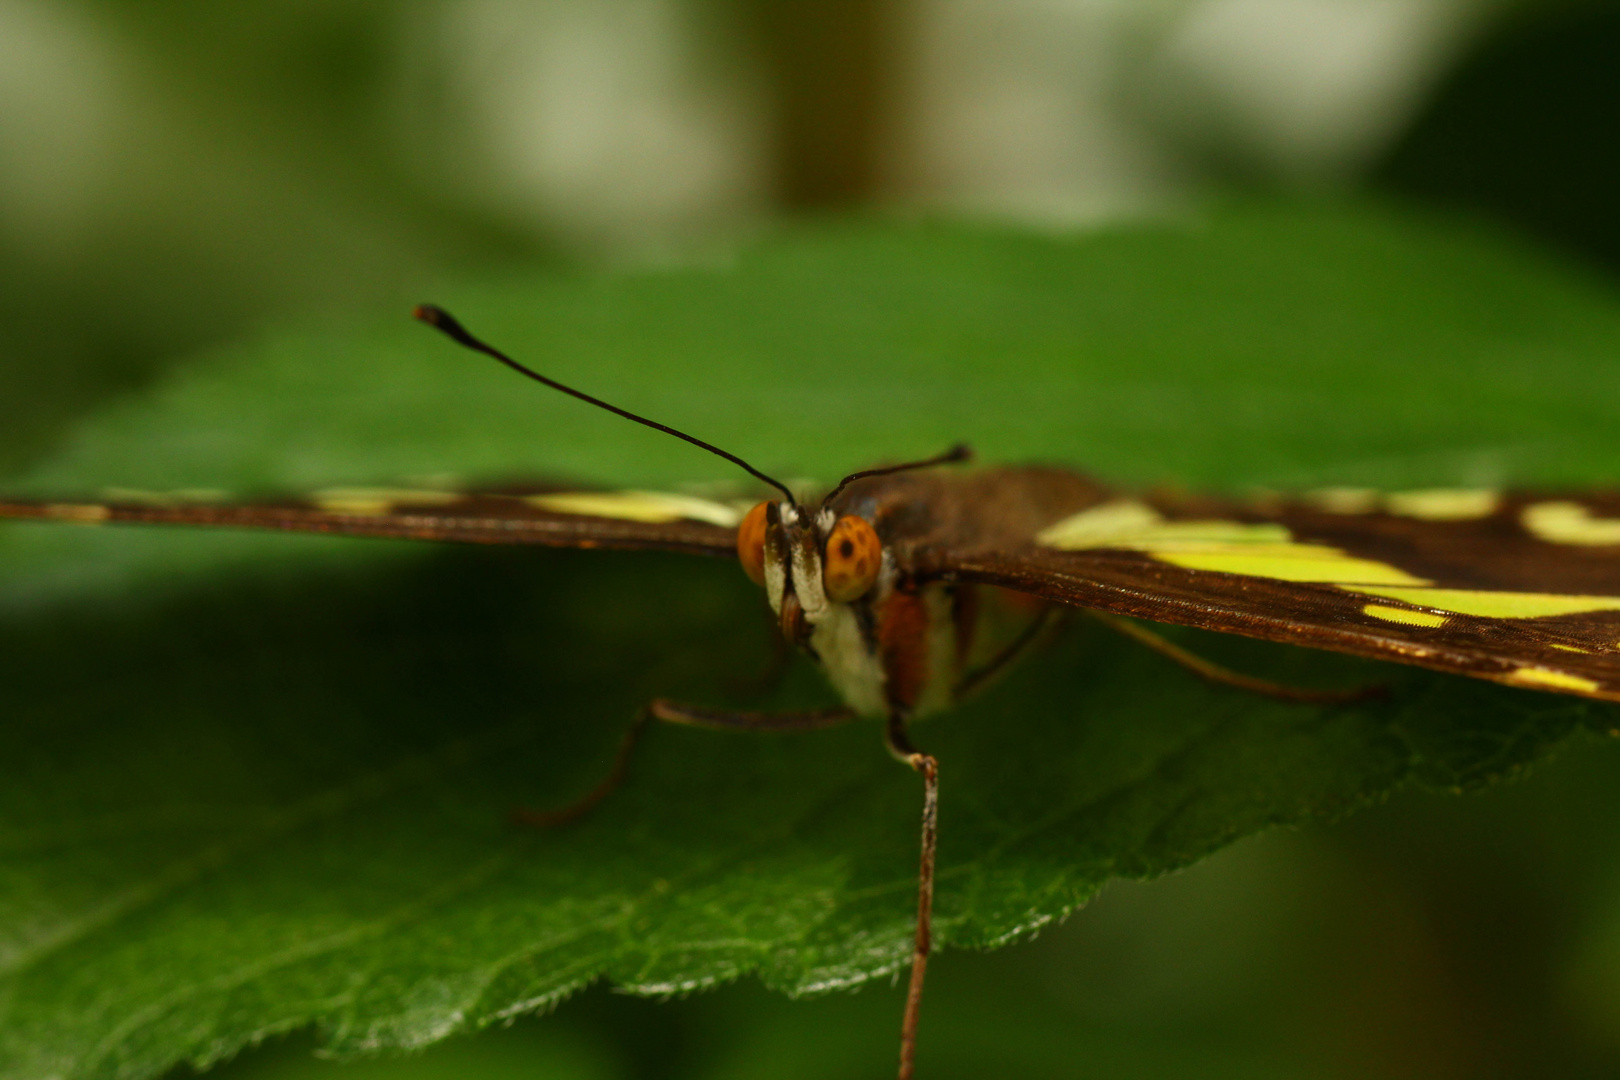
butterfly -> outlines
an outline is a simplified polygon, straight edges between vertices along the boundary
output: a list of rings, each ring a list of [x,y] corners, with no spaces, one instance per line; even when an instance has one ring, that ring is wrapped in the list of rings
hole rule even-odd
[[[638,735],[653,721],[741,731],[803,731],[870,717],[881,723],[888,752],[920,775],[924,786],[915,942],[901,1037],[901,1079],[911,1076],[921,996],[929,956],[940,764],[912,741],[912,723],[978,692],[1042,637],[1063,611],[1081,610],[1210,680],[1283,698],[1330,703],[1379,693],[1378,687],[1323,690],[1277,685],[1217,666],[1165,639],[1136,620],[1176,624],[1404,663],[1541,691],[1620,701],[1620,492],[1571,495],[1442,488],[1389,494],[1344,488],[1236,499],[1116,489],[1064,467],[953,468],[972,457],[964,445],[929,459],[855,472],[815,499],[800,494],[726,450],[550,379],[482,342],[442,309],[423,305],[416,317],[537,382],[726,458],[777,495],[736,503],[663,492],[594,490],[539,484],[479,489],[341,488],[296,497],[232,503],[205,492],[119,492],[100,500],[0,499],[0,516],[80,524],[137,523],[238,527],[454,542],[672,551],[734,559],[764,593],[782,639],[818,662],[843,701],[836,707],[793,713],[736,712],[662,700],[652,702],[631,727],[606,778],[580,800],[559,810],[518,814],[528,824],[553,827],[587,812],[622,780]],[[987,649],[986,606],[1010,595],[1021,624]]]

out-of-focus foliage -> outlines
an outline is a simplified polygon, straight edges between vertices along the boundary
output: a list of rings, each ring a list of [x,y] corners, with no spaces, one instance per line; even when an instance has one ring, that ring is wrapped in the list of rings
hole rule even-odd
[[[1614,269],[1620,269],[1620,147],[1620,79],[1615,76],[1620,50],[1620,8],[1612,4],[1579,4],[1533,18],[1528,13],[1502,26],[1443,86],[1380,169],[1378,180],[1389,188],[1432,203],[1498,218]]]
[[[7,408],[0,467],[11,468],[43,451],[56,427],[98,399],[138,385],[174,355],[292,312],[339,310],[380,299],[404,303],[438,276],[542,255],[538,241],[410,181],[387,129],[391,42],[398,4],[183,3],[79,5],[12,1],[0,6],[0,320],[0,372]]]

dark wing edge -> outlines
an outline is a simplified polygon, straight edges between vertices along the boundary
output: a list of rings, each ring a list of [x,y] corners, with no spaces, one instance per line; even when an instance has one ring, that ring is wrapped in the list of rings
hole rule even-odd
[[[636,517],[600,513],[564,512],[535,506],[526,495],[502,493],[445,494],[427,501],[358,496],[319,502],[287,500],[257,502],[147,501],[79,501],[0,498],[0,518],[83,525],[138,524],[198,526],[447,542],[629,550],[659,550],[720,557],[736,557],[735,527],[681,516],[679,496],[668,497],[674,506],[651,519],[644,505]],[[621,498],[613,493],[580,493],[594,497]]]
[[[1620,702],[1620,610],[1534,618],[1497,619],[1448,614],[1441,625],[1405,625],[1390,618],[1410,617],[1416,623],[1433,623],[1437,617],[1422,609],[1339,586],[1185,569],[1159,563],[1138,552],[1117,550],[1065,551],[1032,548],[1006,552],[937,555],[927,574],[1005,588],[1069,606],[1423,667],[1517,687]],[[1384,619],[1367,614],[1368,607],[1387,613]]]

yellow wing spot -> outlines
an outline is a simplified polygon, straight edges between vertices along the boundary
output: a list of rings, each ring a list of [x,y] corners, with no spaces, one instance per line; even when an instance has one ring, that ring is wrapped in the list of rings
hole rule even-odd
[[[1282,525],[1271,523],[1254,524],[1213,520],[1199,521],[1167,522],[1126,541],[1128,546],[1145,550],[1244,550],[1292,546],[1290,532]]]
[[[1522,511],[1521,520],[1526,530],[1541,540],[1567,545],[1598,546],[1620,544],[1620,519],[1595,518],[1588,508],[1575,502],[1558,501],[1531,504]]]
[[[1064,550],[1079,550],[1106,547],[1140,550],[1178,549],[1198,550],[1238,546],[1288,544],[1292,536],[1285,526],[1273,523],[1256,524],[1219,520],[1166,521],[1161,514],[1146,504],[1132,500],[1120,500],[1089,509],[1057,523],[1037,534],[1036,543]]]
[[[1292,542],[1291,532],[1278,523],[1249,523],[1221,520],[1167,521],[1149,505],[1131,500],[1121,500],[1090,509],[1044,529],[1036,538],[1042,545],[1067,550],[1114,548],[1143,551],[1157,560],[1187,569],[1292,581],[1335,584],[1424,585],[1430,583],[1391,565],[1352,556],[1333,546]]]
[[[44,507],[44,515],[57,520],[82,524],[100,524],[111,518],[111,510],[106,506],[91,504],[50,504]]]
[[[1390,514],[1428,521],[1451,521],[1472,520],[1488,517],[1496,511],[1502,501],[1498,491],[1485,489],[1428,489],[1394,493],[1386,496],[1385,505]]]
[[[1346,584],[1342,585],[1350,592],[1396,600],[1442,612],[1486,618],[1534,618],[1605,611],[1620,611],[1620,597],[1433,588],[1391,588],[1367,587],[1376,583]]]
[[[1564,644],[1554,643],[1549,643],[1549,647],[1557,650],[1586,655],[1590,655],[1593,650],[1586,649]]]
[[[679,494],[640,491],[562,493],[530,496],[523,499],[527,504],[548,511],[651,523],[666,523],[683,520],[702,521],[725,527],[737,527],[744,512],[726,504]]]
[[[1508,682],[1540,688],[1589,693],[1597,691],[1601,686],[1598,682],[1591,679],[1549,669],[1533,667],[1521,667],[1507,677]]]
[[[1335,487],[1306,492],[1303,496],[1304,501],[1314,508],[1327,513],[1353,515],[1373,513],[1380,509],[1382,499],[1378,492],[1369,488]]]
[[[1093,507],[1053,524],[1037,534],[1035,539],[1038,544],[1063,550],[1076,550],[1109,545],[1118,539],[1134,537],[1160,524],[1163,516],[1147,504],[1134,500],[1118,500]]]
[[[1388,564],[1352,556],[1341,550],[1327,545],[1284,543],[1247,545],[1209,545],[1203,551],[1186,548],[1154,547],[1147,550],[1154,558],[1186,569],[1227,573],[1295,582],[1338,584],[1354,583],[1378,585],[1425,585],[1429,582]]]
[[[1446,617],[1432,613],[1399,608],[1378,604],[1366,604],[1362,610],[1363,614],[1386,621],[1408,625],[1429,628],[1438,628],[1444,626],[1447,621]]]
[[[111,502],[130,503],[151,506],[167,506],[224,501],[230,493],[219,489],[184,489],[164,491],[112,487],[102,490],[102,496]]]
[[[426,506],[440,506],[452,504],[465,498],[461,493],[422,489],[359,488],[334,488],[316,492],[311,499],[322,510],[335,513],[369,516],[386,514],[399,505]]]

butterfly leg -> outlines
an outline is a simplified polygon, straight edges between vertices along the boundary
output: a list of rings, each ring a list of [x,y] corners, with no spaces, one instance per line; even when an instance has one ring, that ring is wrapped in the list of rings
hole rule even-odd
[[[914,1053],[921,998],[931,944],[931,925],[937,833],[938,773],[937,759],[916,749],[908,737],[905,717],[898,712],[891,715],[886,728],[886,746],[895,758],[921,774],[925,785],[921,832],[917,914],[912,965],[902,1026],[899,1072],[899,1080],[911,1080],[914,1072]]]
[[[680,705],[659,699],[641,709],[621,741],[610,771],[594,788],[572,804],[550,811],[516,810],[511,813],[513,823],[529,827],[549,828],[570,822],[586,814],[618,787],[624,778],[634,750],[649,722],[654,720],[722,730],[785,732],[809,731],[832,726],[854,718],[853,711],[843,707],[801,712],[770,713],[758,712],[735,712]]]
[[[625,775],[633,752],[652,715],[651,706],[639,710],[632,724],[623,737],[617,750],[614,762],[606,776],[590,791],[574,802],[558,809],[547,811],[539,811],[521,808],[510,811],[510,819],[514,824],[535,828],[549,828],[568,823],[586,814],[618,787]]]
[[[1015,638],[982,665],[964,674],[953,690],[953,701],[960,702],[984,689],[1001,676],[1025,652],[1046,636],[1047,632],[1063,622],[1067,612],[1054,606],[1047,606],[1024,627]]]
[[[1292,686],[1242,674],[1200,657],[1133,621],[1099,612],[1089,610],[1085,613],[1107,626],[1173,661],[1208,681],[1230,686],[1285,701],[1324,704],[1346,703],[1386,695],[1388,689],[1379,685],[1364,686],[1346,690],[1322,690]]]
[[[776,619],[772,617],[769,622],[767,639],[770,643],[771,653],[765,664],[754,675],[735,678],[728,682],[728,689],[739,697],[757,697],[767,695],[781,685],[791,665],[795,652],[793,645],[781,633]]]
[[[854,719],[854,711],[844,706],[797,712],[766,712],[718,710],[677,704],[660,699],[649,704],[646,711],[653,718],[661,721],[717,730],[790,733],[810,731],[835,726]]]

